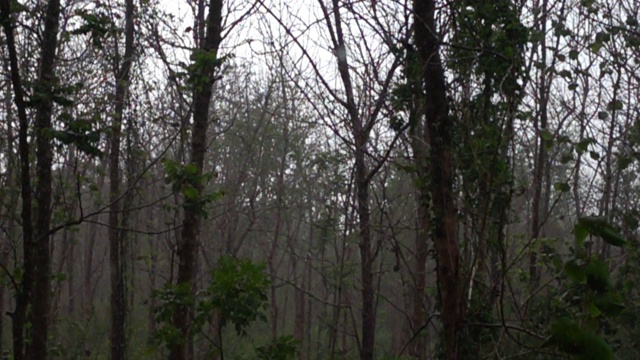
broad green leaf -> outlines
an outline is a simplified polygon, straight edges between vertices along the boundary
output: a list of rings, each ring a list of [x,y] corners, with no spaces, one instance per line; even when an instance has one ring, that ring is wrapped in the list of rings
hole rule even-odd
[[[614,360],[615,358],[613,351],[607,342],[600,336],[592,332],[585,332],[581,337],[580,341],[582,346],[584,350],[576,359],[583,360]]]
[[[589,230],[586,228],[587,227],[579,222],[574,226],[574,232],[577,245],[580,247],[584,246],[585,239],[589,234]]]
[[[606,292],[601,294],[597,294],[594,298],[593,303],[599,308],[603,314],[607,316],[614,317],[620,315],[624,311],[625,307],[622,303],[621,299],[615,294],[611,292]]]
[[[197,189],[193,187],[189,186],[185,186],[182,191],[184,193],[183,194],[188,201],[194,201],[198,199],[198,196],[199,194]]]
[[[582,353],[581,340],[584,334],[577,323],[570,319],[566,318],[561,318],[551,324],[551,331],[552,341],[557,345],[559,349],[566,353],[574,355],[578,355]]]
[[[576,145],[576,151],[580,154],[581,154],[587,151],[589,146],[589,145],[595,143],[595,140],[591,138],[587,138],[580,140]]]
[[[586,274],[587,284],[589,288],[597,292],[603,292],[608,291],[611,285],[609,269],[606,263],[599,259],[592,259],[587,265],[585,270]]]
[[[609,224],[607,220],[597,217],[581,217],[578,222],[587,229],[590,234],[598,236],[602,238],[606,242],[612,245],[620,247],[624,245],[626,241],[623,236],[616,231],[613,226]]]
[[[575,260],[571,260],[565,264],[565,273],[573,280],[580,283],[584,282],[586,279],[586,274],[584,266],[581,266],[577,264]]]
[[[634,163],[633,162],[633,159],[629,157],[625,156],[620,156],[618,159],[618,166],[620,170],[624,170],[628,168],[630,164]]]

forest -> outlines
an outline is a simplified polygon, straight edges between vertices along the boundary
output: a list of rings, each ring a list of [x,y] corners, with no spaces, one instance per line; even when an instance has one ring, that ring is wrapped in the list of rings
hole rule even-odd
[[[640,359],[640,178],[640,0],[0,0],[0,360],[80,359],[309,360]]]

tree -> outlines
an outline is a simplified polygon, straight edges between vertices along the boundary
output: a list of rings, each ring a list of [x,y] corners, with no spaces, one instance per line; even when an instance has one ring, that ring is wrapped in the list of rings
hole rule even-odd
[[[193,95],[193,117],[192,136],[190,150],[190,161],[185,167],[189,175],[184,193],[185,199],[181,237],[177,243],[178,269],[176,286],[189,289],[194,285],[197,244],[203,207],[206,202],[206,196],[203,192],[206,177],[203,172],[204,160],[207,149],[207,130],[209,126],[209,111],[213,85],[216,80],[216,72],[222,60],[219,54],[219,49],[222,38],[222,0],[210,0],[206,22],[202,25],[205,29],[198,49],[194,51],[192,68],[190,73]],[[170,359],[179,360],[188,358],[188,348],[192,313],[188,304],[184,303],[178,308],[173,317],[173,324],[179,332],[179,338],[170,349]],[[199,16],[204,17],[204,0],[198,2]]]
[[[121,130],[124,119],[123,116],[129,89],[131,67],[134,59],[134,38],[135,30],[134,26],[135,10],[134,0],[126,0],[125,21],[125,46],[124,53],[121,59],[116,44],[115,63],[115,79],[116,89],[114,99],[115,105],[111,129],[109,164],[109,199],[110,203],[109,216],[109,240],[111,283],[111,330],[110,343],[112,360],[125,360],[127,340],[125,328],[126,322],[127,306],[125,292],[125,252],[124,235],[119,222],[121,209],[120,202],[121,195],[120,164]],[[117,44],[117,36],[114,40]]]
[[[453,125],[450,117],[444,71],[440,58],[440,44],[435,18],[435,0],[417,1],[413,1],[414,30],[414,42],[421,69],[421,80],[424,108],[424,124],[422,138],[430,147],[427,161],[421,158],[416,159],[417,166],[429,165],[429,178],[424,180],[429,184],[422,188],[426,193],[421,196],[422,199],[431,199],[431,234],[435,248],[437,263],[437,272],[444,343],[446,359],[458,359],[458,335],[464,320],[464,302],[463,295],[464,283],[461,270],[456,228],[457,226],[455,200],[453,188],[454,179],[453,148]]]
[[[20,119],[20,145],[23,214],[24,277],[18,294],[14,321],[14,358],[19,359],[44,359],[47,355],[47,338],[49,324],[50,288],[50,255],[49,250],[52,186],[52,165],[53,153],[51,135],[51,124],[54,95],[56,91],[55,60],[58,36],[59,18],[61,10],[59,0],[50,0],[45,8],[43,36],[39,65],[39,75],[36,83],[34,104],[35,110],[34,131],[36,139],[36,172],[35,200],[36,210],[34,220],[31,219],[31,184],[29,158],[29,146],[27,138],[28,123],[26,107],[13,34],[12,11],[10,2],[4,0],[0,5],[0,9],[10,58],[13,87]],[[25,320],[31,324],[27,335],[28,341],[24,343]],[[32,309],[26,317],[27,307]]]

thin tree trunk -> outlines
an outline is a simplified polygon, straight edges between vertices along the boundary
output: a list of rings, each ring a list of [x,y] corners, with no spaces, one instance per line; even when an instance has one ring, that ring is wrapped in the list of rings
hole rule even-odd
[[[19,126],[18,132],[19,142],[20,174],[22,209],[21,213],[23,240],[23,263],[24,271],[21,283],[16,291],[16,305],[12,318],[13,346],[13,355],[15,360],[24,360],[24,330],[26,318],[26,313],[31,293],[33,274],[33,254],[31,249],[33,238],[32,207],[32,190],[30,172],[30,148],[28,139],[29,121],[27,116],[21,77],[18,62],[11,11],[11,1],[3,0],[0,3],[0,15],[6,39],[6,44],[9,55],[10,67],[14,96],[14,100],[18,112]]]
[[[126,323],[127,306],[125,290],[124,248],[124,232],[119,228],[120,222],[119,218],[121,209],[120,192],[121,181],[120,176],[120,154],[121,132],[125,105],[130,79],[130,73],[134,52],[134,0],[127,0],[125,12],[125,53],[116,75],[115,110],[112,124],[111,141],[109,159],[109,176],[110,180],[109,195],[110,200],[108,238],[109,237],[111,298],[110,304],[111,310],[110,355],[111,360],[124,360],[126,352],[126,335],[125,331]]]
[[[413,305],[412,324],[411,328],[412,332],[411,337],[416,337],[415,343],[412,345],[410,354],[419,360],[424,360],[426,355],[426,339],[425,334],[421,334],[422,332],[426,333],[427,330],[425,326],[426,316],[425,296],[426,280],[426,264],[428,253],[428,248],[427,243],[429,228],[428,203],[428,199],[421,199],[418,211],[418,233],[416,239],[415,274],[415,279],[413,289]]]
[[[547,152],[544,139],[540,134],[540,130],[547,130],[547,119],[548,115],[547,108],[548,101],[547,78],[547,71],[545,67],[540,70],[539,87],[539,104],[538,113],[534,120],[534,126],[538,140],[536,144],[537,155],[534,165],[534,177],[532,186],[534,191],[532,202],[531,239],[536,239],[540,237],[542,224],[540,218],[542,214],[541,202],[543,204],[542,189],[543,189],[547,162]],[[534,284],[538,282],[539,275],[537,267],[537,254],[534,250],[530,250],[529,269],[530,281]],[[547,0],[543,0],[542,6],[541,29],[541,34],[546,34]],[[546,65],[546,42],[543,37],[540,47],[541,51],[541,63]]]
[[[11,83],[6,83],[4,104],[6,111],[6,122],[7,126],[6,141],[6,146],[7,162],[6,173],[7,185],[15,189],[20,188],[20,179],[14,172],[14,168],[17,164],[13,148],[14,135],[13,122],[14,121],[12,108]],[[17,223],[13,216],[9,216],[7,220],[6,229],[6,239],[0,243],[0,263],[4,269],[8,268],[9,257],[12,244],[11,243],[14,238]],[[0,349],[4,349],[3,344],[5,304],[5,286],[0,285]],[[11,192],[9,196],[8,205],[8,209],[16,209],[18,205],[18,198],[19,194],[15,192]],[[4,70],[9,73],[7,61],[3,62]]]
[[[362,296],[361,324],[362,328],[360,350],[360,356],[362,360],[372,360],[374,356],[375,330],[375,309],[373,275],[373,266],[374,256],[371,249],[372,243],[370,217],[369,192],[370,176],[366,162],[366,157],[370,125],[368,121],[365,125],[363,119],[359,114],[347,58],[346,44],[344,38],[340,8],[338,0],[332,0],[333,19],[335,26],[334,33],[330,15],[322,0],[320,2],[328,28],[333,34],[332,38],[336,54],[338,71],[346,96],[345,108],[347,112],[351,130],[354,140],[354,146],[356,202],[356,208],[358,219],[358,227],[361,268]]]
[[[218,52],[221,41],[223,0],[209,0],[209,12],[206,22],[206,35],[198,50],[200,54],[215,55],[214,60],[208,57],[196,63],[197,67],[192,75],[195,82],[194,90],[193,119],[190,162],[196,169],[196,177],[200,178],[203,174],[204,160],[207,149],[207,132],[209,120],[209,106],[212,94],[212,88],[215,81],[214,74],[215,70],[218,66]],[[200,205],[191,203],[185,206],[181,237],[177,247],[178,261],[178,271],[176,285],[180,287],[192,288],[195,274],[196,249],[200,227],[200,209],[196,208]],[[170,349],[170,360],[184,360],[188,358],[188,347],[190,336],[191,315],[189,306],[185,304],[177,309],[173,318],[173,325],[179,331],[180,341]],[[198,193],[198,199],[202,197],[203,183],[198,180],[193,185]]]

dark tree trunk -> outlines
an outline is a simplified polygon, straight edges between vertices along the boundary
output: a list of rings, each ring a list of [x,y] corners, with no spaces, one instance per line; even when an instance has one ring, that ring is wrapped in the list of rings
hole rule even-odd
[[[37,183],[35,191],[35,197],[37,208],[35,219],[35,237],[33,241],[33,264],[34,271],[31,307],[29,321],[32,327],[30,341],[26,347],[25,355],[26,359],[47,359],[47,344],[49,320],[50,292],[50,250],[49,246],[51,214],[52,184],[52,167],[53,153],[52,142],[50,134],[53,104],[53,94],[56,86],[55,69],[55,58],[58,40],[57,35],[59,26],[60,6],[60,0],[50,0],[46,8],[41,56],[39,67],[38,91],[40,99],[36,105],[35,127],[36,141],[36,167]]]
[[[546,206],[542,206],[544,202],[542,188],[543,190],[546,169],[547,165],[547,150],[545,144],[544,139],[540,134],[540,130],[547,130],[547,112],[548,96],[546,68],[540,70],[539,86],[538,113],[534,120],[534,128],[537,134],[536,151],[536,158],[534,164],[533,192],[531,216],[531,239],[535,240],[540,237],[543,223],[541,218],[546,212]],[[530,280],[532,284],[537,284],[539,276],[537,261],[537,254],[535,250],[530,250],[529,257],[529,270]],[[542,9],[541,33],[546,33],[547,1],[543,0]],[[545,64],[547,56],[547,47],[544,37],[540,45],[541,55],[540,63]]]
[[[193,109],[193,120],[190,161],[197,169],[196,176],[200,177],[203,173],[204,160],[207,149],[207,132],[209,120],[209,106],[212,94],[212,88],[215,81],[215,70],[218,65],[218,60],[214,61],[207,59],[198,63],[193,77],[195,82],[193,96],[194,100]],[[197,243],[200,227],[200,214],[196,204],[187,204],[185,208],[181,236],[177,246],[178,262],[178,271],[176,285],[192,288],[194,279]],[[221,42],[223,0],[209,0],[209,12],[206,22],[206,32],[204,41],[201,43],[198,51],[217,56],[219,46]],[[180,340],[176,345],[171,347],[169,358],[173,360],[185,360],[189,357],[188,347],[190,335],[191,316],[189,307],[185,304],[179,307],[173,318],[173,325],[180,333]],[[194,184],[200,198],[203,188],[202,183],[199,181]]]
[[[13,346],[13,355],[15,360],[24,360],[24,329],[28,304],[32,286],[33,272],[33,265],[31,248],[33,239],[32,208],[32,190],[30,174],[30,148],[28,140],[29,121],[27,117],[24,95],[18,61],[15,40],[13,30],[14,25],[11,16],[11,1],[3,0],[0,3],[0,15],[6,39],[6,44],[9,56],[10,68],[15,102],[18,113],[19,125],[18,133],[20,168],[20,174],[22,209],[21,214],[24,252],[23,257],[23,263],[24,271],[22,281],[16,291],[16,305],[12,318]]]
[[[125,50],[122,62],[117,64],[118,68],[116,72],[115,110],[111,130],[111,142],[109,158],[109,176],[110,180],[109,197],[110,201],[108,239],[109,237],[111,297],[111,314],[110,351],[112,360],[124,360],[126,352],[126,335],[125,330],[126,324],[127,304],[125,290],[125,274],[124,233],[119,228],[121,207],[120,150],[123,116],[130,79],[130,73],[134,52],[134,5],[133,0],[127,0],[125,12],[126,21],[125,28]],[[117,53],[116,62],[121,61]]]
[[[35,118],[36,166],[37,184],[35,188],[35,199],[37,206],[34,222],[30,208],[32,207],[28,135],[28,121],[13,32],[10,1],[2,0],[0,4],[0,16],[6,37],[11,69],[11,79],[14,89],[15,101],[20,123],[19,136],[19,149],[21,165],[21,183],[24,259],[24,272],[22,282],[17,292],[16,303],[13,320],[14,352],[14,359],[45,359],[47,355],[47,334],[49,322],[50,282],[50,251],[49,247],[51,210],[52,162],[53,155],[51,139],[48,131],[51,127],[51,121],[53,104],[52,95],[55,83],[54,66],[60,10],[60,2],[56,0],[49,1],[46,7],[38,80],[36,86],[39,100],[35,105],[36,114]],[[23,341],[28,307],[30,307],[29,320],[31,327],[28,342]]]
[[[422,82],[424,94],[425,143],[430,144],[428,185],[429,193],[423,195],[431,199],[431,211],[432,215],[431,230],[437,261],[437,279],[440,297],[440,309],[444,341],[445,357],[450,360],[457,359],[458,334],[463,324],[464,313],[463,287],[459,263],[459,252],[456,231],[457,222],[453,188],[454,170],[452,151],[452,121],[449,115],[445,78],[439,52],[439,41],[435,21],[435,0],[414,0],[414,33],[416,49],[422,68]]]

